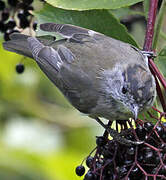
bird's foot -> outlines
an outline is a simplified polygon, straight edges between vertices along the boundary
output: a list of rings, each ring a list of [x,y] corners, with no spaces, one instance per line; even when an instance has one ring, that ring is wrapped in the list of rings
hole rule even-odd
[[[98,118],[95,118],[98,123],[103,127],[104,127],[104,128],[109,134],[113,139],[114,140],[121,144],[128,146],[135,145],[139,145],[145,143],[142,141],[133,141],[126,138],[125,139],[125,135],[129,135],[128,134],[132,132],[128,129],[126,130],[125,130],[120,133],[119,133],[115,130],[110,127],[109,127],[106,125],[97,117]]]
[[[157,56],[157,54],[153,51],[142,51],[144,50],[141,51],[143,55],[148,57],[151,58],[156,58]]]
[[[129,131],[123,131],[120,133],[119,133],[115,130],[111,128],[108,128],[108,131],[110,135],[113,139],[121,144],[128,146],[135,145],[139,145],[145,143],[142,141],[133,141],[126,138],[123,136],[129,133]]]

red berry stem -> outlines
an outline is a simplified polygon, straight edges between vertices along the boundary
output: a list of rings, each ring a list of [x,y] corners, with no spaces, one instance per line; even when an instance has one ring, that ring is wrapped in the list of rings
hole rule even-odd
[[[154,76],[156,81],[156,88],[158,96],[160,100],[160,102],[164,111],[165,113],[166,111],[166,105],[164,97],[162,93],[162,91],[160,85],[156,76]]]
[[[152,49],[152,45],[154,33],[154,29],[155,25],[156,17],[157,12],[158,0],[150,0],[149,12],[148,14],[147,25],[145,38],[143,50],[146,51],[156,51]],[[165,90],[166,88],[166,81],[162,74],[161,74],[159,70],[151,58],[149,58],[149,66],[152,73],[155,77],[156,82],[157,86],[157,93],[159,97],[162,107],[165,113],[166,111],[166,103],[163,97],[163,95],[161,89],[160,87],[159,89],[159,82],[157,81],[160,81],[164,88]]]
[[[145,39],[144,46],[143,50],[148,51],[152,51],[152,44],[154,32],[154,29],[156,17],[158,2],[158,0],[150,0],[149,12],[148,14],[147,25]]]

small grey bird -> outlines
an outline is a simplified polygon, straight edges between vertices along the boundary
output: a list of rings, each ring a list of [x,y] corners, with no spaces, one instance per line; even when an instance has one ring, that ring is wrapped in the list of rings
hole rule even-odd
[[[67,24],[44,23],[40,25],[41,30],[46,31],[59,33],[63,38],[62,40],[55,41],[53,36],[31,37],[20,34],[13,34],[10,41],[4,42],[3,46],[7,50],[33,58],[34,58],[41,69],[47,76],[60,90],[75,108],[84,113],[97,120],[99,117],[103,117],[111,121],[116,120],[125,120],[129,118],[137,118],[137,114],[149,108],[153,105],[156,95],[156,87],[154,78],[151,73],[148,66],[148,60],[147,55],[144,54],[138,49],[129,44],[123,42],[109,37],[97,32],[83,28]]]

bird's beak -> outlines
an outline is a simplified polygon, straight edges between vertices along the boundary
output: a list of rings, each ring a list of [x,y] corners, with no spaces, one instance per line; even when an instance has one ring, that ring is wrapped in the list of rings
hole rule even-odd
[[[133,105],[132,111],[134,116],[135,121],[136,120],[138,116],[139,109],[137,105]]]

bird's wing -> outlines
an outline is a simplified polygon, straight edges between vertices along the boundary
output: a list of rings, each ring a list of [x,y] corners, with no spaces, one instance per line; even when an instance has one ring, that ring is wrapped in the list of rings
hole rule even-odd
[[[85,39],[91,41],[95,40],[96,37],[97,39],[96,35],[100,36],[104,36],[104,35],[99,33],[92,30],[87,29],[80,27],[68,24],[62,24],[50,23],[40,24],[40,29],[44,31],[53,32],[59,33],[62,37],[69,39],[69,41],[80,42],[84,39],[85,42]]]
[[[3,41],[3,45],[4,49],[9,50],[7,51],[15,52],[15,53],[23,55],[28,57],[33,58],[33,56],[31,52],[28,47],[28,42],[27,40],[30,36],[18,33],[12,33],[10,36],[10,38],[11,40],[4,42]],[[41,36],[36,38],[38,39],[38,40],[45,45],[48,45],[52,43],[53,42],[55,42],[53,36]]]
[[[42,70],[47,76],[64,94],[74,106],[82,112],[87,113],[89,112],[90,108],[94,106],[96,102],[95,101],[96,99],[93,94],[89,98],[89,93],[91,93],[92,81],[88,75],[83,71],[79,68],[74,66],[70,66],[74,60],[75,62],[75,57],[71,51],[69,49],[62,45],[58,46],[57,49],[51,48],[53,47],[46,46],[39,42],[39,40],[33,37],[29,37],[27,40],[29,45],[29,48],[34,58]]]

